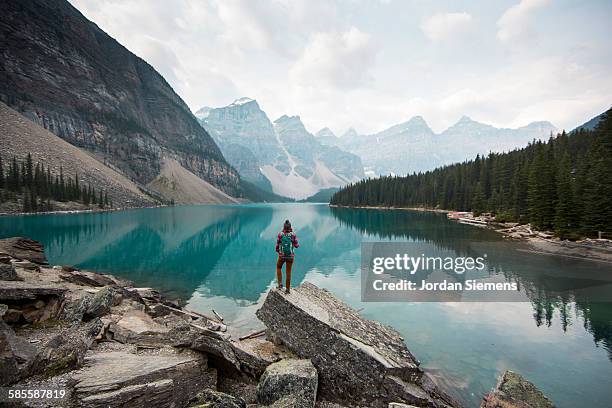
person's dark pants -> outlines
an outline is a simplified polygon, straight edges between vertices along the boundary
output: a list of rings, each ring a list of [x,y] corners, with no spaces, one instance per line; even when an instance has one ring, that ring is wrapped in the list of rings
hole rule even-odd
[[[294,259],[290,257],[286,258],[279,256],[277,263],[276,269],[278,284],[280,288],[282,285],[282,269],[283,263],[286,263],[286,290],[289,290],[291,285],[291,272]]]

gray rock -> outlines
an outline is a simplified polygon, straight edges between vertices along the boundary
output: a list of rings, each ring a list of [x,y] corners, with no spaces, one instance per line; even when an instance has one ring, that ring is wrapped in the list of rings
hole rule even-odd
[[[320,395],[328,401],[360,403],[367,405],[386,407],[388,403],[398,401],[411,403],[415,401],[424,406],[457,406],[458,404],[435,387],[423,388],[424,373],[419,367],[419,363],[406,346],[401,336],[391,327],[364,318],[356,311],[337,299],[327,291],[306,282],[287,295],[275,289],[271,290],[262,306],[256,313],[274,336],[301,358],[309,358],[318,370]]]
[[[480,408],[554,408],[555,406],[552,401],[545,396],[536,386],[517,373],[510,371],[505,371],[499,380],[494,391],[485,396]]]
[[[317,371],[310,360],[289,359],[285,359],[268,366],[263,374],[257,387],[257,401],[259,405],[279,407],[312,408],[315,404],[317,394],[318,380]]]
[[[410,405],[402,403],[392,402],[393,403],[389,403],[388,408],[418,408],[413,405]]]
[[[11,384],[26,376],[29,372],[29,369],[37,350],[27,340],[17,336],[13,330],[7,324],[0,320],[0,385],[6,385]]]
[[[2,318],[3,319],[6,313],[7,313],[9,309],[7,305],[5,304],[0,304],[0,318]]]
[[[81,271],[71,268],[66,269],[62,267],[63,272],[60,276],[60,278],[68,282],[73,283],[79,285],[95,287],[101,287],[109,285],[114,285],[115,283],[112,279],[100,274],[89,272],[85,272]]]
[[[195,350],[207,353],[222,359],[239,371],[241,367],[240,362],[236,355],[234,348],[230,339],[230,334],[210,330],[198,325],[190,324],[190,336],[192,336],[190,347]]]
[[[111,323],[109,329],[113,334],[113,339],[122,343],[132,343],[142,345],[158,345],[169,344],[170,340],[168,336],[170,329],[154,321],[150,316],[143,312],[138,310],[133,310],[124,314],[122,318],[115,323]]]
[[[255,378],[259,378],[269,365],[285,358],[296,358],[295,354],[289,351],[286,347],[277,345],[261,337],[237,341],[232,341],[233,350],[240,363],[241,371]]]
[[[2,253],[21,260],[26,260],[41,265],[48,265],[47,259],[44,253],[44,248],[42,244],[37,241],[31,239],[20,237],[14,237],[12,238],[0,239],[0,253]]]
[[[110,312],[113,305],[115,301],[115,290],[110,287],[104,287],[99,290],[93,297],[91,301],[84,314],[84,318],[92,318],[104,316]]]
[[[0,287],[0,302],[9,301],[13,301],[36,300],[45,297],[49,297],[53,296],[62,298],[67,289],[55,285],[43,284],[44,283],[39,284],[17,281],[4,281]]]
[[[17,274],[14,265],[13,265],[9,256],[0,254],[0,280],[9,280],[7,281],[22,280]]]
[[[66,321],[73,325],[78,324],[83,320],[85,313],[88,309],[92,301],[93,295],[83,292],[77,296],[70,298],[66,299],[66,303],[62,311],[62,318]]]
[[[115,351],[88,355],[85,360],[85,366],[71,375],[75,383],[73,395],[73,405],[83,407],[140,407],[144,406],[155,407],[185,407],[203,388],[216,388],[216,371],[208,368],[206,360],[194,355],[139,355]]]
[[[59,374],[69,370],[78,368],[82,366],[87,351],[90,347],[95,337],[104,325],[100,319],[96,319],[76,329],[72,328],[64,330],[50,339],[40,348],[32,365],[31,374],[41,374],[47,376],[51,376]]]
[[[13,264],[15,268],[20,268],[31,271],[40,272],[41,270],[39,265],[35,263],[25,260],[23,261],[14,261]]]
[[[197,402],[191,407],[196,408],[246,408],[246,402],[240,398],[222,392],[206,389],[196,396]]]

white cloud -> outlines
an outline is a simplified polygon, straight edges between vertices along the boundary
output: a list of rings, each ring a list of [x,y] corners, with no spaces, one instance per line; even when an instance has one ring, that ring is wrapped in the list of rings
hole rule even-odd
[[[315,0],[187,0],[69,0],[85,15],[122,44],[154,66],[194,111],[203,106],[222,106],[241,96],[254,97],[273,120],[283,114],[299,114],[309,130],[315,131],[327,125],[340,134],[349,127],[369,133],[406,120],[414,115],[422,115],[436,132],[442,130],[463,115],[498,126],[521,126],[533,120],[549,120],[559,127],[572,127],[607,108],[612,90],[612,54],[603,34],[609,31],[610,8],[600,2],[586,3],[579,8],[558,2],[550,4],[545,13],[536,13],[547,1],[541,0],[524,1],[508,9],[501,18],[498,6],[478,7],[467,4],[459,13],[438,14],[437,4],[409,1],[392,3]],[[544,32],[557,30],[554,36],[540,36],[537,41],[521,42],[522,48],[509,52],[497,42],[517,43],[519,39],[531,39],[536,28]],[[558,27],[576,27],[582,29],[558,31]],[[588,17],[589,25],[581,23]]]
[[[433,42],[439,42],[448,40],[469,30],[472,24],[472,16],[466,12],[457,12],[455,13],[444,13],[431,16],[421,23],[421,28],[425,35]]]
[[[361,31],[354,26],[346,31],[342,32],[321,32],[313,35],[303,52],[290,71],[290,76],[297,84],[307,87],[331,86],[343,89],[349,89],[362,86],[372,79],[368,72],[374,63],[379,48],[368,34]]]
[[[533,12],[547,5],[550,0],[521,0],[519,3],[507,9],[497,22],[498,29],[497,33],[497,37],[500,41],[505,42],[528,37],[531,31],[532,17]]]

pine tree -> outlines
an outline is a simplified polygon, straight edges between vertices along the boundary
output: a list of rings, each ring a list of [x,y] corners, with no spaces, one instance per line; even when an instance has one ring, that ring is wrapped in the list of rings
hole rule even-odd
[[[554,220],[555,228],[555,232],[561,239],[569,238],[571,233],[575,228],[576,217],[574,212],[575,206],[574,201],[569,154],[566,152],[561,160],[557,174],[556,186],[557,192],[557,200],[555,208],[555,216]]]

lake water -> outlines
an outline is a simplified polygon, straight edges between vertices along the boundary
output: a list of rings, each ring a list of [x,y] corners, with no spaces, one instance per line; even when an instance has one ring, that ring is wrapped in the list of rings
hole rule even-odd
[[[0,217],[0,237],[26,236],[43,242],[51,264],[65,264],[127,278],[140,287],[152,287],[186,300],[190,309],[208,313],[214,309],[225,317],[233,332],[244,333],[261,327],[254,314],[269,288],[275,285],[275,238],[285,218],[292,221],[300,242],[293,271],[293,286],[305,280],[327,289],[356,308],[363,308],[362,315],[395,327],[403,336],[409,348],[441,385],[455,389],[455,395],[468,406],[477,406],[482,395],[494,386],[497,376],[505,369],[517,371],[535,383],[561,407],[612,407],[612,303],[597,303],[579,291],[562,296],[554,296],[554,288],[588,286],[589,282],[612,279],[612,267],[608,264],[526,253],[521,243],[508,242],[492,231],[448,221],[444,215],[418,212],[336,209],[323,205],[298,204],[231,206],[188,206],[89,214]],[[361,303],[360,298],[360,244],[364,241],[410,241],[432,250],[461,254],[476,250],[488,252],[488,274],[500,274],[520,282],[525,295],[525,302],[500,303]]]

